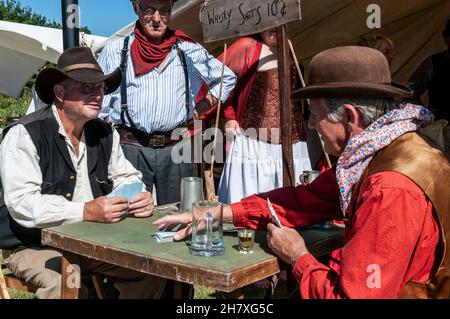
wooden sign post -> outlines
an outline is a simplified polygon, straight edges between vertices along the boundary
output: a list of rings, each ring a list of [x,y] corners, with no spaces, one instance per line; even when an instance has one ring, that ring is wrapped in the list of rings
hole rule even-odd
[[[200,11],[200,20],[203,30],[204,43],[256,34],[269,29],[277,28],[277,51],[280,93],[279,101],[280,109],[281,135],[283,154],[283,180],[284,186],[293,186],[295,182],[292,146],[292,122],[293,118],[290,98],[291,92],[290,69],[288,61],[289,47],[286,29],[286,24],[301,19],[301,13],[300,0],[240,0],[236,1],[214,0],[206,0]]]
[[[283,185],[286,187],[295,185],[292,143],[292,124],[293,116],[292,112],[291,87],[291,80],[290,67],[288,62],[289,52],[289,48],[287,34],[285,25],[277,27],[277,54],[278,62],[279,84],[279,92],[280,96],[279,100],[280,110],[281,135],[283,164]]]

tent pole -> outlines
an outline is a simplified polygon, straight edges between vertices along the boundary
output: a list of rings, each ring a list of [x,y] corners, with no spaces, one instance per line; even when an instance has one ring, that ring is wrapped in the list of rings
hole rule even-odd
[[[61,0],[62,15],[63,37],[63,46],[65,50],[69,48],[80,46],[79,31],[80,33],[79,24],[79,15],[78,0]]]
[[[295,185],[292,144],[292,117],[291,98],[290,69],[288,59],[289,50],[286,25],[277,27],[277,56],[278,62],[279,84],[280,97],[279,102],[280,108],[281,138],[283,154],[283,185],[286,187]]]

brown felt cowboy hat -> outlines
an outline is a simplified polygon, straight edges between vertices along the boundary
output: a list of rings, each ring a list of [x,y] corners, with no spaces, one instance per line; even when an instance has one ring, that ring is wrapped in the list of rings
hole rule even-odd
[[[105,75],[92,53],[91,49],[84,47],[74,47],[63,52],[58,61],[57,66],[44,69],[38,74],[35,85],[36,91],[39,97],[44,103],[51,104],[54,100],[54,93],[53,89],[56,84],[62,80],[68,78],[83,83],[92,83],[105,82],[107,89],[105,94],[109,94],[117,90],[121,83],[122,75],[119,67],[110,75]]]
[[[355,46],[348,46],[329,49],[318,54],[310,61],[309,80],[309,85],[294,92],[291,97],[295,100],[299,100],[313,98],[403,98],[412,96],[413,92],[407,87],[392,81],[389,65],[383,54],[376,50],[371,48]]]

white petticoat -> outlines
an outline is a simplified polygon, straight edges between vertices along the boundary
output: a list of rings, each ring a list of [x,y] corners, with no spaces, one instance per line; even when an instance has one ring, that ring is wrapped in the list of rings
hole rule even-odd
[[[278,188],[283,187],[282,148],[281,144],[270,144],[266,142],[253,139],[243,135],[238,135],[234,140],[227,158],[221,178],[218,191],[220,202],[227,204],[237,202],[244,198],[252,195],[269,191]],[[311,170],[311,164],[306,142],[297,142],[293,144],[293,152],[295,176],[295,182],[299,184],[299,176],[305,170]]]

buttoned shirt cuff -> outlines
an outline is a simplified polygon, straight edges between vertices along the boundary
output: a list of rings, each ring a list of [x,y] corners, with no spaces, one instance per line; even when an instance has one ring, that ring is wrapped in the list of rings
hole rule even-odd
[[[299,258],[296,262],[294,267],[292,271],[296,279],[300,280],[302,276],[305,272],[311,272],[311,269],[315,268],[319,263],[315,257],[311,254],[308,253]]]
[[[64,210],[65,217],[66,216],[68,216],[64,223],[65,224],[69,224],[78,223],[83,221],[85,203],[79,202],[68,202]]]
[[[219,100],[219,85],[213,86],[215,87],[210,88],[209,93],[213,96],[218,100]],[[222,103],[224,103],[226,102],[228,98],[228,94],[224,92],[222,92],[222,96],[221,99]]]
[[[261,199],[255,195],[253,195],[238,202],[230,205],[233,212],[233,221],[234,225],[238,227],[242,227],[254,229],[255,227],[259,226],[264,228],[266,226],[261,224],[261,218],[267,219],[266,217],[269,215],[267,206],[263,208],[260,203]]]
[[[241,202],[238,202],[230,205],[233,213],[233,224],[238,227],[246,227],[247,219],[247,217],[244,206]]]

